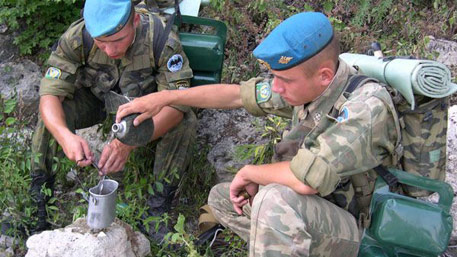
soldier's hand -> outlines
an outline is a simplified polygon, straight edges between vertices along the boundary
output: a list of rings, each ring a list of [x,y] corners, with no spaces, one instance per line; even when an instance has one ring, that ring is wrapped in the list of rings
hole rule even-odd
[[[99,169],[104,173],[98,175],[105,175],[113,172],[117,172],[123,169],[126,162],[130,153],[134,148],[134,147],[123,144],[119,140],[115,139],[104,147],[98,165]]]
[[[152,93],[135,99],[127,104],[121,105],[118,109],[116,117],[116,122],[120,122],[122,118],[130,114],[135,113],[141,113],[134,119],[134,126],[138,126],[142,122],[147,119],[149,119],[156,115],[164,106],[168,105],[165,95],[162,90],[162,92]]]
[[[88,144],[86,140],[79,136],[74,134],[72,134],[65,137],[65,141],[61,145],[65,154],[70,160],[75,161],[78,166],[82,167],[90,165],[93,160],[94,156],[90,149]]]
[[[230,186],[230,199],[235,211],[240,215],[242,215],[242,207],[246,204],[252,201],[254,197],[258,190],[258,184],[248,181],[244,178],[239,171],[232,182]]]

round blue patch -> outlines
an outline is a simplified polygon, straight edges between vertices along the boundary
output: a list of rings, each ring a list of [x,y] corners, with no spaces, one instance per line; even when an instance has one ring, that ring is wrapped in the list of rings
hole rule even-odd
[[[342,122],[348,119],[349,115],[349,111],[347,107],[343,107],[343,108],[340,112],[339,116],[336,118],[337,122]]]
[[[183,57],[179,54],[175,54],[168,60],[167,64],[167,68],[172,72],[176,72],[182,69],[183,63]]]

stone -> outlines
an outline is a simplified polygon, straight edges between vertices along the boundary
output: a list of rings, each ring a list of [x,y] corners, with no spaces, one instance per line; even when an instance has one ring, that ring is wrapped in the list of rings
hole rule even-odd
[[[437,61],[449,66],[456,65],[457,65],[457,43],[455,42],[442,39],[435,39],[434,37],[430,36],[429,37],[430,41],[428,45],[427,44],[427,49],[431,52],[435,52],[439,53],[439,55],[436,60]]]
[[[50,231],[44,231],[38,234],[29,237],[26,243],[28,250],[26,257],[98,257],[103,257],[107,256],[114,257],[142,257],[150,254],[150,244],[146,237],[139,232],[134,232],[130,226],[117,218],[108,228],[94,234],[87,225],[85,218],[80,218],[67,227]]]
[[[9,62],[0,64],[0,93],[3,97],[9,99],[15,97],[18,99],[17,112],[19,117],[29,117],[34,116],[37,112],[39,104],[39,88],[41,76],[40,66],[29,60],[24,60],[19,63]]]

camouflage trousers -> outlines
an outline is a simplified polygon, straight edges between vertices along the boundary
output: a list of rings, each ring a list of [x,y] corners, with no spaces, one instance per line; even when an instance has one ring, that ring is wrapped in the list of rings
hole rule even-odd
[[[229,198],[229,189],[230,183],[222,183],[213,187],[208,198],[208,203],[218,221],[224,226],[229,228],[249,243],[249,256],[336,256],[341,257],[357,256],[359,245],[359,233],[355,218],[348,212],[320,197],[315,195],[302,195],[298,194],[288,187],[277,184],[271,184],[261,188],[255,197],[252,206],[245,205],[241,216],[236,213]]]
[[[182,178],[183,174],[189,165],[191,147],[195,138],[197,121],[194,113],[190,111],[184,115],[183,120],[176,126],[155,142],[155,155],[154,164],[152,169],[155,173],[162,172],[168,173],[175,172]],[[53,137],[46,128],[40,117],[32,139],[32,152],[36,159],[32,161],[32,181],[31,190],[34,195],[39,194],[42,185],[46,183],[47,185],[52,187],[55,175],[52,169],[53,162],[56,155],[64,156],[62,151],[57,152],[57,142],[53,141]],[[104,103],[101,101],[86,88],[82,88],[75,91],[73,99],[65,99],[62,103],[68,128],[73,132],[77,129],[89,127],[104,121],[106,117],[106,113],[104,110]],[[174,181],[173,184],[176,184],[180,181]]]

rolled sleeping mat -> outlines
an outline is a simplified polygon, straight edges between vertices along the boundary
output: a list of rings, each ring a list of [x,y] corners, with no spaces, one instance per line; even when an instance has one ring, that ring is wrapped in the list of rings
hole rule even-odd
[[[373,56],[358,54],[343,53],[339,57],[351,66],[355,66],[361,73],[374,78],[397,89],[411,105],[412,110],[415,106],[414,94],[422,95],[433,98],[440,98],[448,96],[457,91],[457,84],[452,83],[451,72],[444,64],[435,61],[427,60],[408,59],[396,58],[380,58]]]

